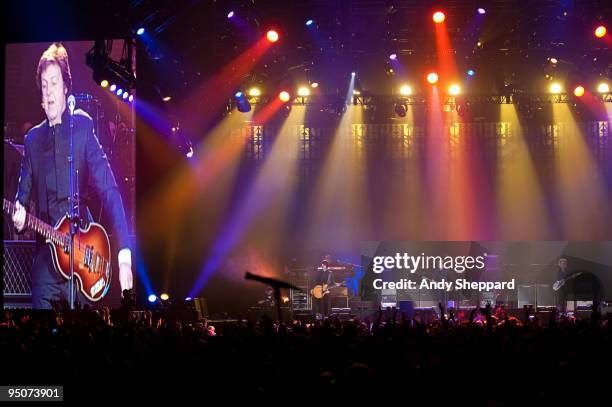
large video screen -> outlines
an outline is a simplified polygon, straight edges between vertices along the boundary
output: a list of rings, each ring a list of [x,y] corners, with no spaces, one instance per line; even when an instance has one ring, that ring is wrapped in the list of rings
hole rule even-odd
[[[104,42],[84,41],[72,42],[18,43],[6,45],[4,112],[3,244],[4,305],[46,309],[65,306],[72,300],[77,307],[117,307],[120,303],[122,289],[131,288],[131,246],[135,225],[135,152],[134,92],[109,79],[99,77],[99,69],[112,60],[129,71],[136,66],[128,46],[124,40],[109,40]],[[74,225],[73,250],[69,250],[71,217]],[[100,61],[101,50],[102,43],[107,61]],[[73,268],[70,259],[72,253],[74,258]]]

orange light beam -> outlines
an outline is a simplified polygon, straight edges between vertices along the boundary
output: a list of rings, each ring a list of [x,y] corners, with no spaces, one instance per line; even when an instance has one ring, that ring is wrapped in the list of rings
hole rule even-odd
[[[264,36],[248,49],[233,60],[228,63],[211,78],[204,83],[197,89],[179,106],[178,111],[187,113],[187,117],[197,117],[202,121],[201,125],[203,126],[215,116],[215,110],[227,103],[228,97],[234,93],[241,83],[247,73],[251,71],[264,54],[269,50],[272,45]],[[196,110],[200,110],[194,112],[194,105]]]
[[[284,104],[284,103],[280,101],[276,96],[270,102],[255,113],[253,120],[253,124],[258,125],[263,125],[267,123],[274,115]]]
[[[436,46],[438,57],[438,70],[442,79],[446,82],[458,80],[458,73],[453,50],[450,41],[445,21],[444,23],[434,24],[435,32]]]

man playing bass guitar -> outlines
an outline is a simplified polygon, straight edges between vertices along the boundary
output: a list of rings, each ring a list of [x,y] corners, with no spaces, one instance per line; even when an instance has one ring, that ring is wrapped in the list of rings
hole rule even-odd
[[[73,85],[67,51],[62,44],[54,43],[41,55],[36,72],[36,82],[41,98],[41,106],[47,118],[27,133],[25,140],[25,154],[22,161],[17,193],[12,216],[16,229],[21,232],[26,226],[32,227],[33,223],[26,211],[31,197],[35,199],[38,219],[47,224],[56,225],[69,211],[70,134],[72,129],[74,156],[74,167],[78,172],[77,180],[81,191],[85,190],[86,183],[90,180],[109,212],[118,245],[119,282],[122,290],[132,289],[133,281],[126,217],[120,193],[107,158],[95,135],[92,119],[84,112],[78,109],[71,113],[67,107],[67,97]],[[39,238],[32,271],[32,308],[37,309],[50,309],[55,302],[66,301],[70,298],[69,281],[57,271],[57,255],[52,246]],[[80,250],[79,268],[87,268],[86,273],[99,273],[110,270],[108,260],[101,260],[99,249],[91,250],[87,247],[77,247],[73,251]],[[63,235],[56,235],[49,238],[50,232],[46,231],[47,241],[65,242]],[[98,285],[90,289],[91,297],[102,294]]]
[[[570,281],[583,273],[576,273],[568,267],[568,259],[564,257],[560,257],[558,261],[557,279],[553,285],[553,289],[556,294],[557,306],[561,312],[565,313],[567,309],[567,298],[570,291],[571,284]]]

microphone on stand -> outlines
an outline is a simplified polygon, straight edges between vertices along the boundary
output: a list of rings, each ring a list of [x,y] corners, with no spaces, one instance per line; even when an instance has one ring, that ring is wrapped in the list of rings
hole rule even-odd
[[[71,94],[68,96],[67,103],[70,114],[70,128],[72,129],[74,126],[74,122],[73,118],[74,110],[76,105],[76,101],[75,96]]]
[[[71,222],[70,231],[70,248],[74,247],[74,237],[78,228],[79,203],[78,194],[78,171],[76,174],[77,179],[76,190],[75,192],[75,184],[74,151],[73,130],[74,124],[73,115],[76,102],[74,95],[68,95],[67,103],[70,114],[70,143],[69,164],[70,168],[69,177],[69,202],[70,210],[69,217]],[[70,309],[74,309],[75,304],[74,279],[74,254],[73,249],[69,250],[70,256]]]
[[[75,107],[76,105],[76,100],[74,96],[72,94],[68,96],[67,102],[71,117],[72,115],[73,117]]]
[[[279,280],[258,275],[253,274],[247,271],[245,275],[245,279],[257,281],[268,285],[274,288],[284,288],[298,290],[302,291],[300,288],[286,282]]]
[[[283,281],[254,274],[247,271],[245,274],[245,280],[251,280],[266,284],[273,288],[276,305],[279,324],[281,324],[283,320],[281,308],[281,300],[280,289],[285,288],[297,290],[302,291],[301,289],[289,283]]]

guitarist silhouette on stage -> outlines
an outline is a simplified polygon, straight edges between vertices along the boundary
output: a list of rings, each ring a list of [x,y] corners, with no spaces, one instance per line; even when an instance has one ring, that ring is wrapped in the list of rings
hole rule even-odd
[[[571,280],[580,273],[574,273],[568,266],[568,259],[564,257],[559,257],[558,264],[557,279],[554,283],[553,288],[556,293],[557,301],[557,306],[561,312],[565,313],[567,308],[567,298],[570,291],[571,284]]]
[[[313,303],[315,312],[322,315],[324,317],[328,317],[331,312],[331,296],[328,289],[335,285],[333,271],[329,267],[329,263],[326,259],[321,262],[321,271],[317,275],[315,282],[317,286],[322,286],[322,298],[317,298],[313,295]]]

